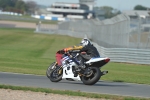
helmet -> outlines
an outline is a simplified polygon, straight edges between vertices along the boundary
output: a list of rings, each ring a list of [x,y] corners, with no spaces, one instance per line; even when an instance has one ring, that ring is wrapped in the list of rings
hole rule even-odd
[[[80,44],[83,46],[86,46],[90,44],[91,44],[89,40],[85,38],[83,39],[82,40]]]

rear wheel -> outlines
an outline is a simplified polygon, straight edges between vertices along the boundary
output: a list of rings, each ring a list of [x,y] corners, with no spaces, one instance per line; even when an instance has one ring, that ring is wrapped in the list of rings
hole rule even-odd
[[[88,74],[84,75],[86,76],[81,76],[82,82],[86,85],[92,85],[99,81],[99,80],[101,77],[101,72],[99,68],[95,67],[90,67],[89,70]]]

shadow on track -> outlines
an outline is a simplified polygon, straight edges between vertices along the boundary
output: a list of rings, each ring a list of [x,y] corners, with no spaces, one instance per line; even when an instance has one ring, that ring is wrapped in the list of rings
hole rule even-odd
[[[98,87],[102,86],[106,86],[109,87],[107,86],[114,87],[129,87],[129,85],[125,84],[124,84],[121,82],[122,83],[118,82],[108,82],[100,81],[93,85],[86,85],[79,81],[60,81],[59,83],[71,84],[75,85],[79,85],[90,86],[95,86],[93,87],[97,86]]]

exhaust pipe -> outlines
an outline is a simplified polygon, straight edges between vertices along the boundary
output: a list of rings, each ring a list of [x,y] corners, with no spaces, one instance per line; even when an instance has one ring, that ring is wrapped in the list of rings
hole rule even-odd
[[[108,74],[108,71],[102,71],[102,75],[101,76]]]

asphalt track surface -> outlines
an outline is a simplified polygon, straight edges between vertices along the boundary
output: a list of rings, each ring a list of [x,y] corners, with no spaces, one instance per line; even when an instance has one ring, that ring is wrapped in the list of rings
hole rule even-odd
[[[69,90],[85,92],[92,93],[104,94],[119,95],[126,96],[139,97],[150,98],[150,85],[142,85],[138,84],[122,83],[116,82],[100,81],[96,83],[97,84],[91,86],[85,85],[82,82],[78,81],[71,81],[63,80],[57,83],[50,82],[50,81],[46,76],[42,76],[28,75],[20,74],[8,73],[0,72],[0,84],[3,85],[3,84],[5,85],[22,86],[33,87],[46,88],[62,90]]]

